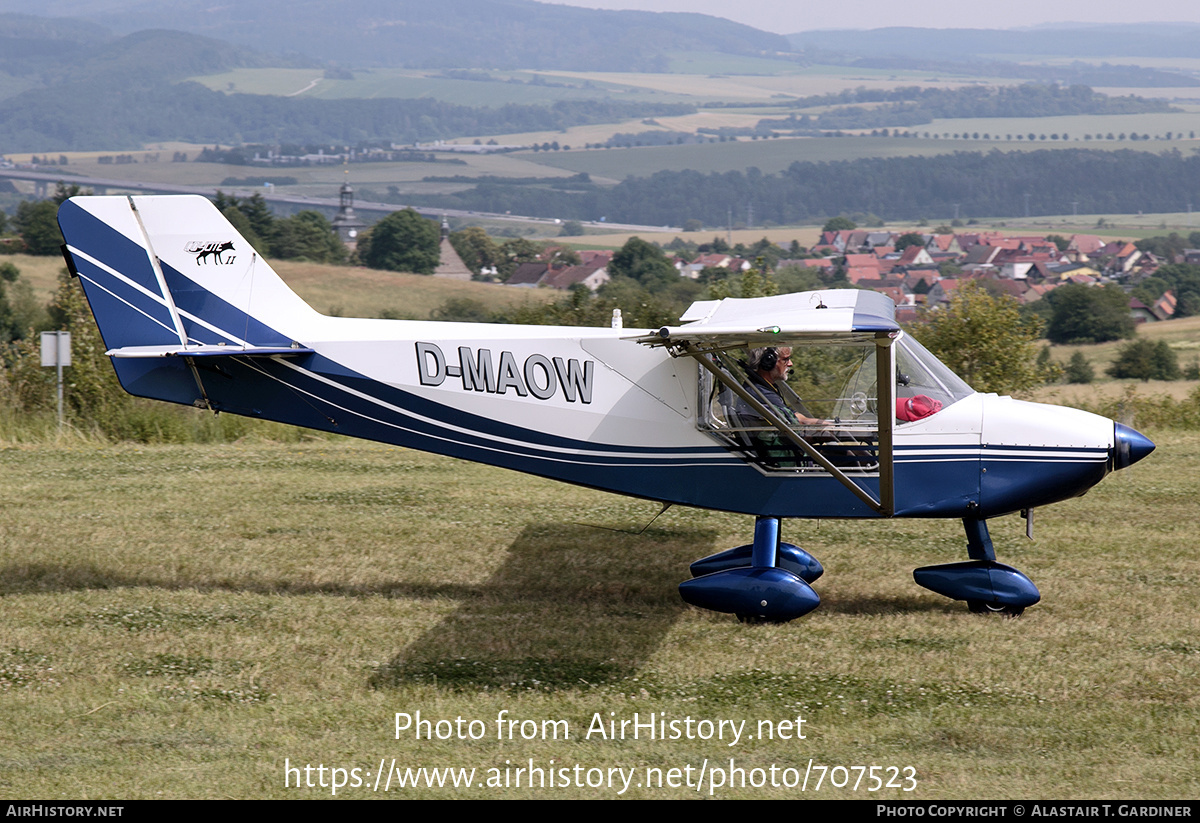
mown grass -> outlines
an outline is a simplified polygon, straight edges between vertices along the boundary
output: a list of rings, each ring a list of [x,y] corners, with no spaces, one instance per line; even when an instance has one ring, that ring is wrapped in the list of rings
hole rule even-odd
[[[750,518],[673,508],[641,536],[596,527],[638,530],[658,508],[646,503],[384,446],[347,441],[144,447],[81,442],[0,448],[0,795],[7,797],[324,797],[331,789],[285,789],[284,762],[377,770],[381,757],[408,766],[498,767],[515,765],[700,769],[700,764],[804,768],[806,764],[914,766],[916,792],[821,790],[820,797],[959,798],[1163,798],[1196,796],[1200,709],[1196,598],[1200,568],[1190,537],[1200,483],[1200,434],[1153,432],[1159,451],[1080,498],[1038,513],[1035,543],[1025,542],[1016,517],[992,522],[998,554],[1037,581],[1045,600],[1017,620],[981,618],[914,585],[909,571],[919,565],[965,559],[961,526],[949,521],[788,522],[784,536],[813,550],[826,565],[820,610],[788,625],[752,627],[683,606],[674,590],[691,559],[748,540]],[[805,718],[805,740],[584,740],[592,717],[631,719],[633,713],[749,721]],[[420,711],[426,719],[480,719],[489,730],[481,741],[396,739],[393,715]],[[609,789],[406,789],[405,797],[613,797]],[[568,720],[571,740],[496,740],[494,720],[503,709],[515,720]],[[718,789],[720,797],[800,797],[798,789]],[[652,789],[635,784],[625,797],[695,797],[695,788]],[[338,797],[374,795],[363,786]]]

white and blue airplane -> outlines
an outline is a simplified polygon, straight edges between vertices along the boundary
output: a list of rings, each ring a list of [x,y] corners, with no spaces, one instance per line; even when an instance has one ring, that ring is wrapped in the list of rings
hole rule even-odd
[[[1111,471],[1129,466],[1154,450],[1153,442],[1125,425],[1086,412],[975,392],[898,326],[890,299],[869,291],[837,290],[694,303],[675,326],[644,330],[340,318],[320,315],[296,295],[207,199],[191,196],[72,197],[58,212],[68,268],[79,278],[123,389],[135,395],[385,442],[661,502],[754,515],[754,542],[697,561],[679,591],[686,602],[753,622],[793,620],[818,606],[812,584],[824,571],[815,557],[780,538],[781,518],[958,518],[965,524],[969,560],[916,569],[916,583],[982,612],[1017,614],[1041,598],[1028,576],[996,560],[986,520],[1031,510],[1084,493]],[[773,365],[783,357],[805,364],[808,397],[769,398],[747,364],[751,352]]]

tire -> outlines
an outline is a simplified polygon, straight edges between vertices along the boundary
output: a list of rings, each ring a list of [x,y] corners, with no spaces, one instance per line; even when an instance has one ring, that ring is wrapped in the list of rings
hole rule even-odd
[[[973,614],[997,614],[1009,617],[1019,617],[1024,611],[1024,607],[1019,607],[995,603],[979,600],[967,600],[968,610]]]

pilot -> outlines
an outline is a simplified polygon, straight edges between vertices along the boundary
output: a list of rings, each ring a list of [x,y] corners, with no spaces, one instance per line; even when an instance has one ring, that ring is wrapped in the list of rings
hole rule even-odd
[[[786,379],[792,365],[792,349],[788,347],[766,347],[750,349],[746,363],[748,376],[747,390],[786,422],[807,426],[828,426],[828,421],[812,417],[790,406],[784,398],[779,387]],[[739,399],[736,409],[740,424],[760,429],[746,433],[746,442],[764,463],[775,467],[788,468],[807,463],[810,459],[747,403]]]
[[[750,382],[761,398],[785,420],[794,420],[801,425],[828,426],[828,421],[811,417],[790,407],[785,401],[777,386],[785,381],[792,365],[792,349],[788,347],[765,347],[750,350],[748,360]]]

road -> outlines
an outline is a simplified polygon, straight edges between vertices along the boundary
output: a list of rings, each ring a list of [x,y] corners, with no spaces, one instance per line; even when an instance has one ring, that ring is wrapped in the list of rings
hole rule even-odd
[[[6,178],[43,184],[48,190],[60,182],[78,185],[100,193],[113,189],[123,193],[174,194],[195,194],[211,198],[217,193],[217,188],[154,182],[141,182],[129,180],[43,172],[23,169],[0,169],[0,179]],[[553,218],[447,209],[431,209],[424,207],[365,201],[355,198],[354,205],[355,211],[385,213],[411,208],[424,215],[436,219],[442,216],[471,220],[476,219],[541,224],[549,226],[561,225],[562,220]],[[311,208],[338,209],[340,205],[339,197],[319,198],[278,193],[271,187],[220,189],[227,194],[245,198],[258,193],[268,202]],[[682,231],[677,227],[630,224],[595,221],[578,221],[587,226],[600,227],[619,232],[645,232]]]

